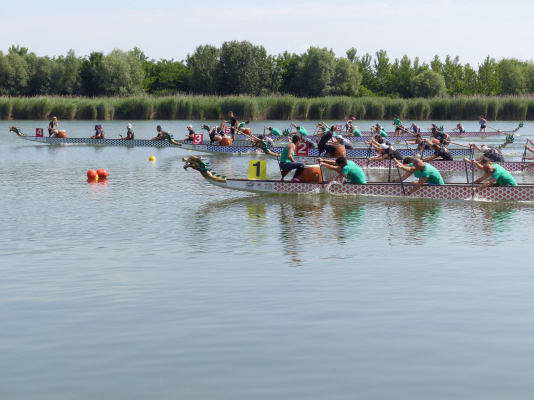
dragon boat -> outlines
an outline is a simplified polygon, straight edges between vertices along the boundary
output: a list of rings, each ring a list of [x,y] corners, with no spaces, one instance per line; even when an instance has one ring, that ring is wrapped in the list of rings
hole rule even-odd
[[[321,177],[315,182],[292,182],[276,180],[265,180],[231,179],[224,176],[216,175],[211,169],[209,165],[196,156],[183,158],[185,170],[191,168],[198,171],[207,182],[216,186],[229,189],[260,194],[320,194],[370,196],[395,197],[406,197],[411,183],[374,182],[365,184],[342,183],[331,181],[323,181]],[[481,186],[467,183],[453,183],[442,185],[427,185],[422,187],[409,197],[454,200],[469,200],[475,198],[482,200],[497,201],[534,201],[534,185],[502,186],[491,186],[482,192],[474,195],[473,188]]]
[[[198,145],[182,143],[182,149],[211,154],[240,155],[260,154],[265,153],[270,155],[277,154],[279,158],[283,150],[283,147],[270,147],[268,154],[261,147],[252,145],[242,146],[237,145],[227,146],[221,146],[206,144]],[[347,157],[368,157],[370,152],[374,155],[375,151],[367,148],[356,148],[354,149],[347,149],[346,152]],[[453,156],[469,156],[471,150],[467,149],[448,149]],[[413,156],[414,151],[409,149],[396,149],[404,156]],[[311,157],[319,157],[319,149],[309,149],[308,154]],[[428,150],[423,153],[424,156],[429,156],[433,154],[433,151]]]
[[[67,137],[56,137],[34,136],[25,135],[19,127],[12,126],[8,129],[19,137],[23,139],[39,143],[53,145],[83,145],[106,146],[121,146],[132,147],[136,146],[145,147],[180,147],[184,144],[192,145],[192,141],[178,141],[173,138],[173,136],[167,133],[164,140],[134,139],[135,140],[112,139],[71,138]],[[238,146],[241,145],[245,146],[250,145],[250,141],[245,140],[233,142]],[[211,143],[208,141],[203,141],[203,145],[206,146]]]
[[[449,132],[445,132],[451,137],[458,137],[462,138],[469,137],[490,137],[503,135],[512,135],[524,126],[524,122],[520,122],[518,127],[511,131],[504,131],[498,130],[483,132],[464,132],[462,133],[453,131]],[[341,131],[334,132],[343,136],[350,141],[367,141],[371,137],[377,134],[369,131],[362,132],[362,137],[350,136],[346,136],[347,132]],[[415,133],[409,132],[409,135],[395,136],[395,132],[387,132],[388,135],[387,140],[394,141],[401,141],[413,139],[415,137]],[[244,140],[248,138],[250,135],[240,134],[236,134],[236,139]],[[429,137],[433,134],[429,131],[420,132],[421,137]],[[274,140],[280,140],[280,135],[266,135],[264,136],[269,137]],[[308,136],[310,139],[315,140],[321,136],[315,134]],[[439,132],[443,132],[442,126]],[[289,131],[285,129],[284,133]]]

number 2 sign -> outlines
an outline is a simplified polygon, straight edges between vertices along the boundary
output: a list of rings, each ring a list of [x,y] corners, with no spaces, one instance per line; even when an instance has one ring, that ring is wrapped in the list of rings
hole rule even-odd
[[[199,145],[203,144],[203,134],[196,134],[194,135],[193,144],[195,145]]]
[[[300,142],[297,147],[295,151],[295,155],[300,156],[308,156],[309,154],[309,143],[307,142]]]

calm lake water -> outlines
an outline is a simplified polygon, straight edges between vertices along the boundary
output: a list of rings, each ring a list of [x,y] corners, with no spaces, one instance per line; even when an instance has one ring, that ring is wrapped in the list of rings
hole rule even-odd
[[[303,399],[533,399],[534,391],[534,271],[532,267],[534,204],[319,196],[259,196],[208,186],[196,171],[183,171],[181,158],[192,154],[180,149],[50,146],[23,141],[7,130],[15,124],[31,135],[47,121],[0,121],[0,219],[0,399]],[[152,138],[158,122],[180,139],[190,122],[198,129],[199,121],[132,121],[137,138]],[[215,172],[235,177],[246,177],[249,157],[209,156]],[[505,149],[509,159],[521,157],[525,136],[534,135],[534,123],[526,123],[515,143]],[[59,122],[70,137],[90,136],[94,122]],[[105,168],[111,173],[107,184],[87,184],[85,173],[89,169]],[[108,139],[124,134],[127,121],[103,122]],[[516,175],[518,182],[534,182],[533,173]],[[268,177],[277,179],[277,165],[268,164]],[[445,179],[462,182],[466,175],[450,173]],[[503,138],[458,140],[502,143]],[[516,128],[517,122],[496,123],[500,128]],[[262,121],[251,125],[255,133],[263,131]],[[267,123],[285,129],[287,120]],[[468,130],[478,129],[477,122],[465,122]],[[379,179],[385,172],[372,172],[370,176]],[[313,132],[314,121],[302,124]],[[149,155],[157,156],[155,164],[148,161]],[[372,122],[358,123],[365,130]]]

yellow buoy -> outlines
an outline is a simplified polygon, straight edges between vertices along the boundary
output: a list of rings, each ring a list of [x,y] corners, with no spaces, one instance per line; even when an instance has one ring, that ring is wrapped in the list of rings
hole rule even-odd
[[[156,157],[152,155],[152,156],[149,157],[149,161],[151,162],[155,162],[156,161]]]

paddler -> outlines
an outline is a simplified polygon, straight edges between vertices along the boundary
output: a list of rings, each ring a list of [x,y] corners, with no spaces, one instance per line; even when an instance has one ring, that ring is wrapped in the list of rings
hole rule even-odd
[[[420,189],[424,185],[444,185],[443,179],[437,169],[431,165],[419,159],[415,158],[407,157],[402,164],[399,160],[394,160],[397,167],[407,172],[398,181],[398,179],[393,180],[393,182],[399,182],[408,179],[412,174],[419,179],[413,181],[414,187],[409,190],[405,195],[410,195]]]
[[[396,126],[395,127],[394,137],[395,136],[401,136],[403,131],[402,122],[398,116],[397,114],[393,115],[394,120],[392,125]]]
[[[481,161],[464,159],[464,161],[473,164],[478,169],[483,170],[484,175],[473,182],[476,184],[484,182],[480,187],[472,189],[476,192],[481,192],[491,185],[496,184],[504,186],[518,186],[515,180],[513,177],[505,168],[498,164],[493,164],[489,159],[482,159]]]
[[[298,145],[302,140],[302,137],[298,134],[294,134],[291,139],[291,142],[286,145],[283,150],[280,159],[280,164],[279,162],[282,177],[281,180],[283,181],[285,176],[292,170],[295,169],[295,173],[291,182],[300,182],[299,178],[304,169],[305,164],[301,162],[296,162],[293,157],[295,150]]]
[[[435,159],[439,159],[447,161],[453,161],[453,157],[446,147],[446,146],[441,145],[438,141],[438,143],[432,143],[431,147],[434,152],[432,155],[423,159],[424,162],[428,162],[433,160]]]
[[[296,129],[296,133],[297,133],[303,137],[308,137],[309,135],[305,128],[297,125],[292,122],[291,121],[291,125]]]
[[[355,119],[355,117],[352,117],[346,121],[345,128],[346,133],[350,133],[352,131],[353,127],[352,123]]]
[[[102,124],[97,124],[99,125],[95,125],[95,135],[94,135],[89,138],[93,139],[105,139],[105,132],[104,132]]]
[[[168,132],[162,130],[161,126],[159,124],[157,127],[157,136],[151,139],[152,140],[165,140],[168,134]]]
[[[480,147],[474,143],[470,143],[470,147],[471,146],[478,151],[483,153],[483,156],[479,157],[476,161],[480,161],[484,158],[485,158],[493,162],[505,162],[504,157],[501,151],[501,150],[496,147],[490,146],[485,145],[487,144],[482,144],[482,146]]]
[[[381,125],[378,123],[373,127],[371,127],[371,131],[377,133],[375,134],[379,134],[384,137],[388,137],[388,135]]]
[[[334,144],[337,142],[338,145],[342,145],[345,146],[346,149],[354,149],[354,147],[351,141],[340,135],[337,135],[334,139]]]
[[[323,152],[326,152],[328,154],[333,153],[337,147],[332,144],[333,134],[332,130],[328,128],[323,128],[324,130],[320,137],[318,144],[319,156],[323,155]]]
[[[56,116],[54,116],[50,122],[48,126],[49,137],[56,137],[56,136],[58,132],[58,120]]]
[[[459,133],[464,133],[466,132],[465,129],[461,123],[458,123],[456,126],[456,128],[453,128],[452,131],[457,131]]]
[[[258,135],[257,138],[268,144],[271,147],[275,146],[274,145],[274,140],[266,135],[260,134],[262,135]]]
[[[225,123],[223,122],[218,126],[216,125],[209,130],[210,143],[212,144],[219,145],[220,142],[225,135],[224,130],[225,132]]]
[[[419,156],[423,151],[432,149],[426,138],[422,138],[420,134],[416,134],[415,138],[413,139],[407,139],[406,142],[408,144],[417,144],[416,152],[415,156]]]
[[[304,127],[300,126],[297,125],[292,122],[291,121],[291,125],[297,130],[294,132],[289,133],[290,136],[296,134],[300,135],[301,139],[301,141],[306,142],[309,144],[309,148],[317,148],[317,143],[312,140],[309,136],[308,133]]]
[[[280,136],[282,135],[280,131],[277,128],[269,127],[265,125],[263,126],[268,130],[270,135],[276,136]]]
[[[234,115],[235,114],[231,111],[229,111],[228,116],[229,114],[230,121],[223,121],[225,124],[229,122],[230,122],[231,132],[231,136],[233,141],[235,141],[235,135],[237,131],[238,122]]]
[[[374,143],[373,142],[373,146],[377,152],[382,153],[374,157],[370,158],[369,157],[369,161],[378,161],[388,159],[394,159],[403,160],[404,156],[397,150],[391,145],[390,145],[383,143],[378,146],[378,148],[376,148]]]
[[[417,125],[414,121],[410,127],[410,131],[411,129],[414,134],[420,134],[420,129],[419,125]]]
[[[185,140],[188,140],[193,141],[194,139],[195,133],[192,125],[188,125],[187,128],[187,132],[185,138]]]
[[[447,146],[450,142],[449,137],[449,135],[445,133],[440,131],[436,128],[432,128],[432,136],[436,139],[443,145]]]
[[[122,140],[134,140],[134,131],[132,130],[132,126],[131,124],[127,124],[127,132],[126,137],[121,137]]]
[[[479,133],[484,132],[486,132],[487,121],[482,114],[481,116],[480,114],[479,120],[480,128]]]
[[[322,165],[331,170],[338,172],[340,174],[334,180],[341,181],[345,179],[350,183],[357,184],[367,184],[366,180],[365,175],[362,169],[352,161],[344,157],[339,157],[334,160],[326,160],[319,158],[319,165]]]
[[[534,148],[529,147],[526,143],[524,148],[530,152],[534,153]],[[534,140],[533,142],[530,138],[526,138],[527,142],[530,142],[533,146],[534,144]],[[528,160],[534,160],[534,157],[526,157],[523,159]],[[534,164],[534,163],[530,163],[531,165]]]

